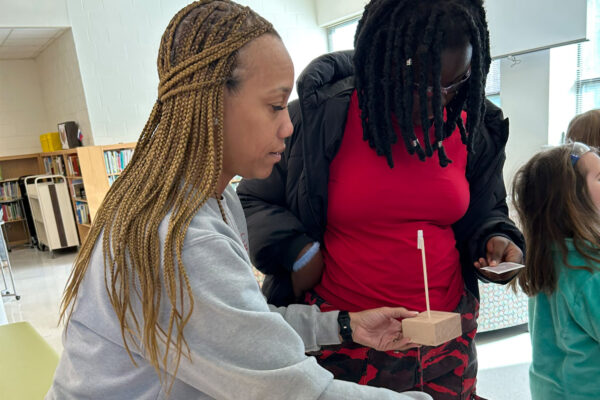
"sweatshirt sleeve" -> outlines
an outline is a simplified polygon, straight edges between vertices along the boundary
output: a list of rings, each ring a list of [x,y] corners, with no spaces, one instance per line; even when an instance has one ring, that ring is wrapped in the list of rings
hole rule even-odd
[[[466,215],[453,225],[458,249],[461,254],[461,261],[482,280],[488,282],[473,266],[473,262],[481,257],[485,257],[487,241],[494,236],[502,236],[508,238],[525,253],[525,244],[523,236],[520,231],[509,217],[509,211],[506,200],[507,196],[503,174],[503,169],[506,157],[505,148],[508,138],[509,126],[500,109],[486,100],[487,110],[479,134],[475,135],[473,144],[474,152],[468,155],[467,176],[470,187],[470,202]]]
[[[339,311],[325,312],[321,312],[316,305],[307,305],[293,304],[286,307],[277,307],[268,305],[272,312],[276,312],[282,315],[285,320],[296,332],[303,340],[306,352],[317,351],[322,345],[329,345],[340,344],[339,331],[339,326],[337,319]]]
[[[214,233],[200,236],[187,242],[182,254],[194,298],[194,304],[192,314],[184,332],[189,349],[189,358],[182,357],[176,378],[216,399],[320,399],[324,400],[353,398],[368,399],[419,399],[422,394],[401,394],[383,389],[351,384],[334,380],[332,374],[319,366],[314,358],[305,356],[305,345],[299,335],[284,320],[283,316],[297,324],[319,324],[333,318],[334,312],[324,318],[318,317],[318,310],[306,308],[280,310],[271,312],[252,273],[246,253],[242,246],[224,235]],[[312,342],[317,342],[323,334],[317,327],[307,327]],[[162,317],[168,316],[168,309],[163,309]]]

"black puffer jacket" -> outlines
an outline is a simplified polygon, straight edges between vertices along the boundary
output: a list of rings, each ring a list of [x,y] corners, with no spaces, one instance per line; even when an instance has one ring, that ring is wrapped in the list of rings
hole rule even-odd
[[[303,72],[297,83],[299,100],[290,103],[289,110],[295,133],[287,139],[285,152],[280,163],[276,165],[270,177],[264,180],[243,180],[237,190],[247,216],[251,257],[256,267],[267,275],[263,289],[270,303],[280,306],[294,301],[290,278],[293,263],[303,247],[314,240],[322,242],[327,216],[327,194],[329,167],[341,144],[351,95],[354,89],[353,78],[352,51],[324,55],[313,61]],[[483,125],[474,137],[474,154],[469,154],[466,175],[470,185],[470,204],[466,215],[453,225],[466,287],[478,297],[477,273],[473,265],[474,260],[485,256],[485,244],[492,235],[504,235],[524,250],[524,240],[520,232],[509,218],[502,170],[505,159],[504,147],[508,138],[508,123],[499,108],[488,102]]]

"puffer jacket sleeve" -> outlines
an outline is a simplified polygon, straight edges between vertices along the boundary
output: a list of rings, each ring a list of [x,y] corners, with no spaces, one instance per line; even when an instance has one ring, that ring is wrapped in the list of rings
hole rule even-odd
[[[485,257],[485,247],[488,240],[493,236],[503,236],[509,239],[525,252],[525,242],[522,234],[515,224],[509,217],[503,173],[503,168],[506,157],[505,146],[508,139],[508,119],[504,118],[502,111],[490,102],[486,101],[486,112],[480,133],[475,136],[473,145],[475,152],[469,155],[469,160],[467,168],[467,178],[470,184],[470,204],[466,215],[453,226],[462,263],[464,269],[471,269],[464,276],[468,286],[476,285],[476,282],[467,282],[476,275],[483,281],[487,281],[482,275],[477,272],[472,263],[481,257]]]
[[[300,146],[298,134],[301,130],[301,119],[298,101],[289,103],[289,110],[294,128],[294,134],[286,139],[286,148],[280,163],[276,164],[270,176],[266,179],[244,179],[237,188],[237,192],[243,206],[248,228],[250,252],[252,261],[257,268],[265,274],[274,275],[289,274],[293,264],[302,248],[316,239],[309,237],[308,230],[291,210],[289,202],[296,198],[293,194],[293,188],[287,188],[288,174],[288,164],[296,152],[294,146]]]

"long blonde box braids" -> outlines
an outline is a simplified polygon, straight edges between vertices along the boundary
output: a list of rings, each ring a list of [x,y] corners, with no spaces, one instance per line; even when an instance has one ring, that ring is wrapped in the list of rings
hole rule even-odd
[[[107,294],[119,320],[125,348],[134,364],[131,348],[132,342],[138,351],[141,347],[162,381],[170,373],[176,375],[182,354],[189,358],[189,348],[183,334],[184,328],[193,313],[194,299],[182,258],[182,251],[185,234],[193,217],[215,191],[222,168],[223,153],[223,91],[235,65],[238,50],[253,39],[273,31],[271,24],[249,9],[227,0],[217,1],[206,0],[192,3],[174,16],[163,35],[158,56],[159,95],[137,144],[132,160],[122,175],[112,186],[101,205],[87,239],[83,244],[66,287],[61,306],[61,321],[69,322],[78,296],[81,283],[88,268],[95,243],[101,236],[104,262],[104,275]],[[158,318],[162,296],[163,281],[170,312],[167,326],[161,325]],[[160,223],[171,211],[161,264],[158,228]],[[142,315],[136,314],[132,306],[132,297],[141,305]],[[169,357],[169,352],[175,352],[175,357]]]

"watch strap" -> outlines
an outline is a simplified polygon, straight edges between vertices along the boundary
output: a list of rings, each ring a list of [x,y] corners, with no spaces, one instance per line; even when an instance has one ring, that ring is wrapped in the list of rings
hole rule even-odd
[[[350,324],[350,319],[348,311],[340,311],[338,317],[338,322],[340,329],[340,335],[344,342],[352,342],[352,330]]]

